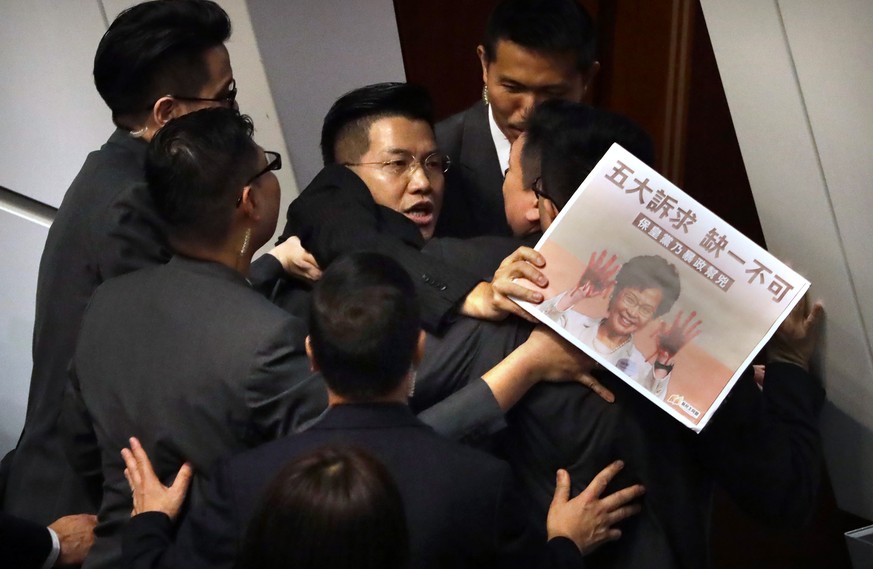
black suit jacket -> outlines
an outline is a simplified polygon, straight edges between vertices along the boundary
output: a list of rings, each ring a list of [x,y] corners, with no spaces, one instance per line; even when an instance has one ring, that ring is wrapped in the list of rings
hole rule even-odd
[[[16,450],[4,499],[5,510],[45,525],[64,515],[83,512],[95,512],[99,502],[99,488],[89,487],[70,467],[65,457],[56,423],[60,411],[67,371],[84,311],[92,292],[105,280],[143,267],[165,262],[169,257],[162,230],[144,183],[143,170],[146,143],[121,130],[116,130],[101,149],[90,154],[66,194],[48,234],[39,269],[33,342],[33,367],[24,429]]]
[[[6,567],[12,567],[18,569],[39,569],[44,565],[53,549],[52,539],[46,526],[34,523],[0,512],[0,562]]]
[[[337,443],[360,447],[377,457],[387,468],[397,484],[404,503],[409,530],[412,567],[514,567],[581,566],[581,556],[576,548],[563,546],[557,559],[547,559],[545,543],[531,538],[508,465],[494,458],[442,438],[416,419],[404,404],[362,404],[333,406],[309,430],[243,454],[218,466],[205,505],[192,511],[180,529],[175,547],[165,553],[167,527],[161,528],[160,516],[136,516],[126,531],[124,549],[128,568],[176,567],[217,569],[231,567],[247,524],[263,488],[289,460],[322,446]]]
[[[109,280],[96,290],[83,321],[63,420],[74,464],[84,473],[103,479],[103,498],[98,517],[97,539],[84,567],[114,567],[120,556],[119,528],[129,517],[132,503],[120,453],[132,435],[140,437],[160,478],[171,480],[184,461],[191,461],[196,473],[189,496],[193,505],[200,502],[214,460],[274,439],[321,413],[327,402],[322,381],[312,377],[304,351],[305,325],[275,306],[253,290],[242,276],[224,265],[176,256],[168,263]]]
[[[438,123],[435,129],[437,144],[441,151],[451,156],[452,165],[446,176],[446,188],[442,213],[438,221],[436,236],[469,237],[479,235],[500,235],[507,236],[512,234],[505,217],[502,189],[503,175],[490,129],[487,106],[480,100],[469,108]]]
[[[421,304],[423,325],[428,331],[438,332],[450,321],[459,305],[480,279],[477,275],[422,253],[424,241],[416,225],[401,214],[376,203],[365,183],[350,169],[339,165],[326,166],[289,206],[286,225],[281,240],[294,235],[299,237],[304,247],[315,256],[320,266],[326,267],[340,255],[355,251],[373,251],[385,254],[395,259],[406,269],[416,284]]]
[[[749,372],[740,379],[702,434],[694,434],[613,375],[604,374],[601,381],[616,394],[616,403],[608,404],[584,387],[571,384],[542,384],[536,387],[507,415],[505,454],[528,494],[535,499],[534,517],[540,518],[551,500],[554,472],[558,468],[569,469],[574,494],[584,489],[596,473],[613,460],[623,459],[625,467],[607,489],[608,493],[638,482],[646,486],[641,513],[621,523],[622,539],[604,545],[585,559],[590,567],[607,568],[646,567],[695,569],[709,566],[708,534],[713,484],[718,483],[747,511],[765,522],[782,525],[803,523],[814,506],[822,458],[817,418],[824,392],[814,379],[795,365],[773,362],[767,366],[764,392],[759,391]]]

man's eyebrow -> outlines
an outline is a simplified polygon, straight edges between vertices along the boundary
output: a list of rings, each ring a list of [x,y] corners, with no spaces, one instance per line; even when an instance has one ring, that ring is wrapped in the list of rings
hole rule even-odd
[[[516,88],[520,88],[538,91],[539,92],[560,92],[565,90],[569,87],[566,81],[562,81],[555,83],[545,84],[547,85],[532,86],[511,77],[502,75],[498,77],[498,82],[504,85]]]
[[[384,154],[397,155],[414,156],[414,153],[407,149],[399,148],[389,148],[381,150]],[[439,151],[436,148],[432,148],[423,152],[421,158],[423,158]]]
[[[511,77],[508,77],[504,75],[500,75],[498,78],[498,81],[503,84],[509,84],[515,86],[526,87],[526,84]]]

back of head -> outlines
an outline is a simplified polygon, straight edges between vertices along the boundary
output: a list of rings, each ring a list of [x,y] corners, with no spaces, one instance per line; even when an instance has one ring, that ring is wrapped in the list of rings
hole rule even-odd
[[[539,163],[544,192],[550,197],[559,210],[564,207],[578,187],[612,145],[616,142],[649,165],[653,160],[653,151],[650,139],[646,133],[630,119],[608,111],[593,108],[583,104],[559,100],[551,100],[542,103],[536,107],[529,117],[522,157],[524,164]]]
[[[159,214],[166,223],[169,239],[201,245],[214,245],[223,242],[228,233],[236,202],[248,178],[258,169],[258,148],[252,139],[253,126],[250,118],[228,108],[209,108],[190,113],[167,123],[150,142],[146,157],[145,172],[149,190]]]
[[[153,102],[164,95],[196,93],[207,83],[208,75],[203,56],[207,49],[223,44],[230,36],[231,24],[225,11],[214,2],[207,0],[152,0],[129,8],[117,16],[100,41],[94,60],[94,77],[97,90],[112,112],[113,122],[130,129],[119,122],[120,117],[144,115]]]
[[[326,447],[297,458],[283,468],[266,490],[248,528],[236,569],[353,569],[399,569],[405,566],[409,555],[408,533],[401,496],[389,473],[377,460],[361,450],[347,447]]]
[[[375,253],[355,253],[334,261],[313,289],[310,323],[310,343],[313,357],[320,368],[328,387],[335,393],[349,400],[360,402],[372,400],[389,394],[398,388],[410,368],[420,329],[419,308],[414,285],[406,271],[394,259]]]
[[[504,0],[492,13],[487,24],[483,44],[488,61],[494,61],[498,41],[507,40],[535,52],[549,54],[560,54],[570,52],[575,54],[577,63],[576,67],[583,74],[589,70],[595,60],[596,32],[590,16],[584,8],[575,0]]]
[[[334,163],[358,160],[369,148],[369,128],[378,119],[397,116],[424,121],[433,127],[433,112],[431,99],[425,88],[420,86],[406,83],[379,83],[356,89],[345,94],[332,105],[324,120],[321,138],[322,157],[325,165]]]

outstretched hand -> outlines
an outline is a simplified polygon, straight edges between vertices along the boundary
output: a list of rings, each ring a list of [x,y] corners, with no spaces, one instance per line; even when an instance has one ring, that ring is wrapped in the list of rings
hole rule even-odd
[[[653,334],[656,342],[656,350],[655,357],[656,361],[664,365],[671,365],[674,357],[681,349],[701,333],[700,327],[702,320],[693,321],[697,315],[696,311],[691,311],[686,319],[682,321],[683,311],[679,311],[670,326],[662,321]]]
[[[539,269],[545,266],[545,259],[540,253],[529,247],[520,247],[501,262],[490,283],[481,282],[469,293],[461,307],[461,313],[467,316],[487,320],[500,320],[506,318],[511,313],[532,322],[537,322],[535,318],[513,301],[510,297],[536,304],[542,302],[544,298],[542,293],[516,282],[515,279],[523,278],[541,287],[548,287],[548,280]]]
[[[821,326],[824,316],[824,310],[821,301],[817,301],[811,307],[808,295],[802,298],[781,325],[770,341],[767,347],[767,360],[774,362],[786,362],[798,365],[808,370],[810,361],[817,345]]]
[[[131,515],[133,516],[144,512],[153,511],[163,512],[173,519],[177,516],[185,497],[193,472],[189,463],[183,464],[176,476],[172,486],[168,487],[163,485],[156,475],[149,458],[137,438],[133,437],[130,440],[131,449],[122,449],[121,454],[126,466],[124,473],[131,489],[134,506]]]
[[[314,256],[305,249],[297,236],[292,236],[287,239],[269,251],[269,254],[277,258],[282,266],[284,271],[289,275],[305,282],[313,283],[317,281],[321,278],[322,272]]]
[[[582,299],[600,296],[607,297],[615,284],[614,278],[622,264],[616,263],[617,255],[612,255],[607,262],[606,258],[609,253],[604,249],[598,256],[596,251],[591,254],[588,264],[575,287],[562,297],[555,308],[561,311],[566,311]]]
[[[639,512],[641,505],[629,503],[644,494],[645,490],[643,486],[638,484],[618,491],[603,498],[600,497],[609,483],[624,466],[622,461],[615,461],[596,476],[582,493],[570,500],[570,476],[564,469],[558,470],[555,493],[547,517],[548,539],[561,536],[571,539],[584,555],[594,550],[604,543],[617,540],[621,535],[621,531],[613,526],[626,518]]]

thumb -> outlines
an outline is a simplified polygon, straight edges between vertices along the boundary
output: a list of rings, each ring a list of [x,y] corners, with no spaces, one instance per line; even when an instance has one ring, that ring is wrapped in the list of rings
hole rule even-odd
[[[175,495],[184,496],[189,486],[193,474],[193,470],[190,464],[186,462],[180,469],[176,476],[174,481],[170,489]]]
[[[804,321],[805,326],[807,330],[815,329],[819,324],[824,312],[823,304],[818,300],[813,306],[809,314]]]
[[[551,506],[557,506],[565,503],[569,500],[570,490],[570,477],[566,470],[562,469],[557,470],[556,486]]]

